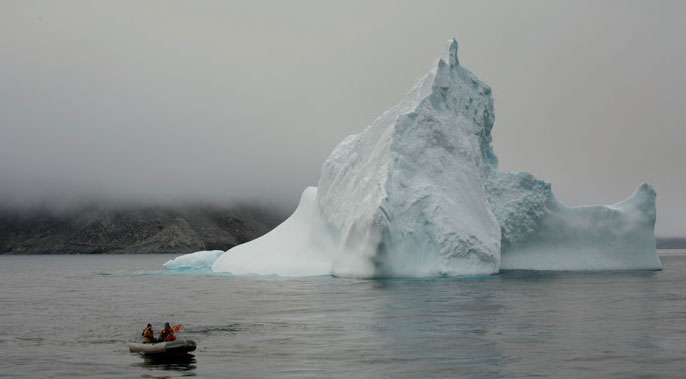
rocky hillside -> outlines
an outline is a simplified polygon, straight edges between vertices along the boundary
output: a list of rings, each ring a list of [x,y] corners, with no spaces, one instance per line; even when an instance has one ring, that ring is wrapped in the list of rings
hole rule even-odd
[[[203,205],[175,207],[127,207],[109,208],[92,206],[66,212],[56,213],[45,210],[37,210],[30,212],[0,211],[0,253],[75,253],[88,254],[111,253],[186,253],[201,250],[225,250],[260,236],[280,223],[284,217],[278,213],[255,207],[244,206],[232,208],[221,208]]]

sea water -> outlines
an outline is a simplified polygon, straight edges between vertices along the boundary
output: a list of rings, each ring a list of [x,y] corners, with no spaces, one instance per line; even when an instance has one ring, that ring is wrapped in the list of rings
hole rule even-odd
[[[198,272],[175,273],[160,270],[168,255],[128,255],[0,256],[0,377],[176,377],[303,378],[416,378],[441,377],[490,378],[546,377],[656,377],[682,377],[686,371],[686,251],[661,251],[663,272],[616,272],[592,273],[512,271],[492,276],[464,278],[357,280],[328,277],[287,278],[271,277],[238,277]],[[154,362],[127,351],[126,342],[135,341],[149,321],[158,333],[164,322],[187,326],[180,336],[195,340],[199,346],[192,358],[181,362]]]

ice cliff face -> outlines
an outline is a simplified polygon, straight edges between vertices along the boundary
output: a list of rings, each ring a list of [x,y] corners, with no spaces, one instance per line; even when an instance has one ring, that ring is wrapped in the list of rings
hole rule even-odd
[[[402,102],[383,114],[362,133],[349,137],[339,144],[323,165],[319,186],[318,204],[323,220],[338,237],[338,246],[332,270],[336,275],[392,276],[480,274],[497,272],[500,264],[500,227],[489,205],[483,179],[491,160],[490,133],[494,121],[491,89],[457,63],[457,43],[453,39],[433,70],[417,82]]]
[[[458,63],[456,40],[450,40],[433,69],[418,81],[399,104],[384,113],[361,133],[348,137],[337,146],[323,165],[318,187],[305,190],[298,209],[287,221],[265,236],[230,250],[213,263],[212,270],[242,274],[318,275],[325,274],[353,277],[382,277],[493,274],[502,268],[563,270],[586,269],[659,269],[653,229],[655,220],[654,192],[649,185],[642,185],[630,199],[612,206],[568,208],[555,199],[550,185],[528,173],[500,173],[491,144],[491,131],[494,121],[491,89]]]

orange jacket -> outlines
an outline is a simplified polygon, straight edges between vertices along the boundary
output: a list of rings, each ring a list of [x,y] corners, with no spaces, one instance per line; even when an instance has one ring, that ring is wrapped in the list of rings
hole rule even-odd
[[[160,332],[159,341],[172,341],[176,339],[174,335],[174,332],[172,328],[165,328]]]

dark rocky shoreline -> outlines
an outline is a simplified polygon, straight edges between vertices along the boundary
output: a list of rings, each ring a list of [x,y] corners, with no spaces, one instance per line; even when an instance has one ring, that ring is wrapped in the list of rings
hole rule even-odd
[[[225,250],[263,235],[286,218],[281,213],[254,206],[219,207],[207,205],[186,205],[182,206],[109,207],[89,206],[70,211],[56,212],[45,210],[22,211],[0,210],[0,254],[114,254],[137,253],[187,253],[202,250]]]
[[[657,239],[657,249],[686,249],[686,238],[680,237],[662,237]]]

